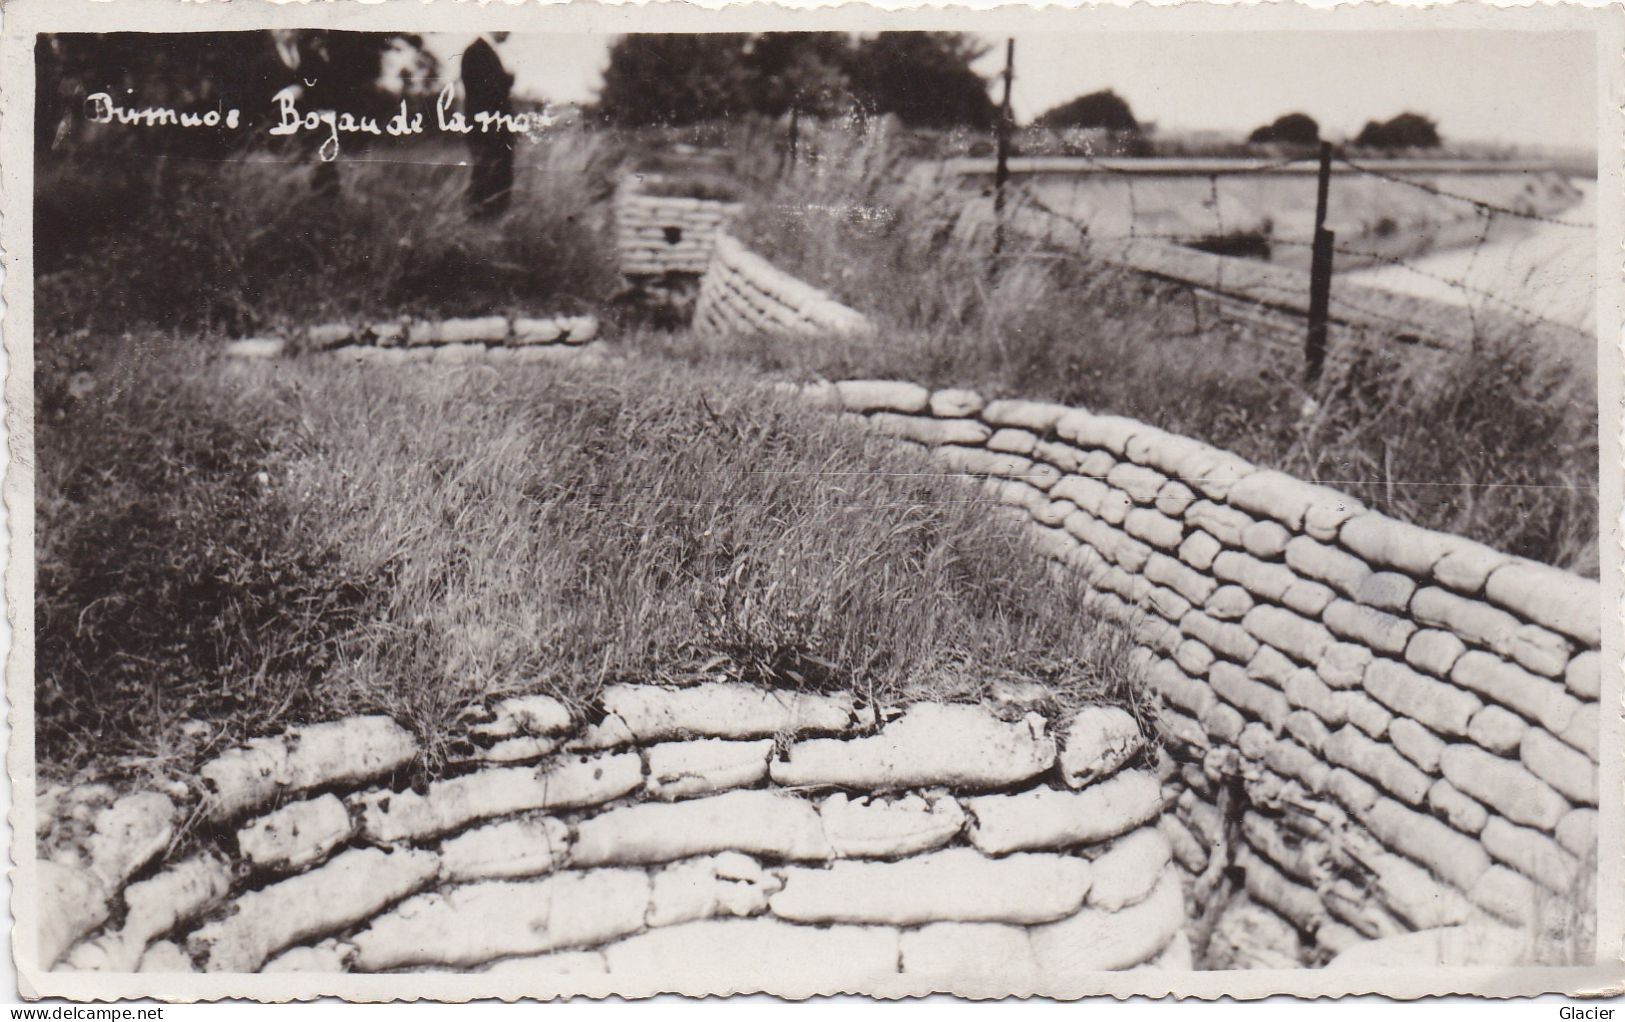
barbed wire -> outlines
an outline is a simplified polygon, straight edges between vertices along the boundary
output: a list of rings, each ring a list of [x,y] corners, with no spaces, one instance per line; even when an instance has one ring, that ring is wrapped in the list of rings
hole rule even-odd
[[[1024,158],[1041,159],[1045,158],[1076,160],[1104,174],[1131,178],[1168,173],[1168,168],[1121,167],[1102,162],[1111,159],[1135,159],[1131,157],[1096,156],[1091,154],[1069,153],[1051,157],[1037,156]],[[1268,163],[1247,163],[1235,167],[1219,168],[1205,168],[1195,173],[1205,176],[1233,176],[1252,175],[1285,169],[1302,164],[1316,162],[1319,157],[1304,156],[1287,158]],[[1195,161],[1204,161],[1205,157],[1187,157]],[[1182,157],[1170,157],[1167,159],[1179,159]]]
[[[1508,298],[1496,291],[1425,269],[1401,257],[1335,244],[1332,250],[1339,255],[1376,264],[1397,267],[1418,276],[1494,303],[1514,313],[1525,321],[1543,324],[1582,336],[1591,334],[1585,328],[1553,318]],[[1024,196],[1024,203],[1046,216],[1066,223],[1077,229],[1082,239],[1091,243],[1158,241],[1185,247],[1193,247],[1212,239],[1188,233],[1138,231],[1132,225],[1127,235],[1101,235],[1094,232],[1089,223],[1054,209],[1035,196]],[[1334,287],[1332,301],[1345,309],[1406,328],[1406,332],[1415,335],[1427,333],[1426,329],[1406,319],[1353,302]],[[1268,245],[1312,249],[1312,243],[1296,239],[1272,237],[1265,240]],[[1476,265],[1479,251],[1487,241],[1489,232],[1487,226],[1474,245],[1469,267]],[[1220,262],[1212,285],[1215,290],[1224,290],[1224,265]],[[1223,219],[1214,208],[1221,240],[1225,235]],[[1495,210],[1480,210],[1492,223]],[[1475,313],[1469,302],[1464,306],[1470,317]],[[1216,196],[1216,180],[1209,193]]]
[[[1589,330],[1552,318],[1504,297],[1498,292],[1468,283],[1466,279],[1451,278],[1422,268],[1400,257],[1334,245],[1334,252],[1351,258],[1364,259],[1384,265],[1395,266],[1422,277],[1440,283],[1469,294],[1478,296],[1517,312],[1526,318],[1583,335],[1589,335]],[[1271,243],[1291,247],[1311,247],[1310,243],[1291,239],[1271,239]],[[1482,238],[1474,247],[1469,264],[1469,276],[1483,242]]]
[[[1241,303],[1267,311],[1301,318],[1307,315],[1307,309],[1297,307],[1299,293],[1278,288],[1275,299],[1255,293],[1225,291],[1222,272],[1212,281],[1201,281],[1173,275],[1137,270],[1142,273],[1194,290],[1210,291],[1215,297]],[[1430,347],[1445,348],[1451,346],[1447,340],[1432,337],[1433,332],[1408,319],[1351,301],[1334,291],[1331,300],[1338,307],[1356,313],[1369,322],[1354,322],[1342,316],[1336,317],[1336,324],[1346,329],[1359,329],[1388,324],[1400,336],[1395,339],[1414,338]],[[1189,240],[1187,236],[1142,234],[1136,237],[1116,236],[1097,240],[1110,241],[1164,241]],[[1042,253],[1033,257],[1050,260],[1081,261],[1086,257],[1081,253]]]
[[[1596,223],[1572,221],[1546,215],[1504,207],[1478,198],[1449,191],[1430,184],[1383,171],[1357,163],[1339,154],[1335,160],[1356,172],[1419,190],[1432,195],[1466,203],[1483,212],[1496,213],[1527,220],[1570,228],[1594,230]]]

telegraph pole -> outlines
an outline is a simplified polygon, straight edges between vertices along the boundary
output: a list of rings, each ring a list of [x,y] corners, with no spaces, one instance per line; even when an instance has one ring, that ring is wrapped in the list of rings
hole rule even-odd
[[[995,230],[993,253],[996,261],[1002,251],[1004,243],[1004,193],[1009,174],[1008,166],[1011,120],[1011,99],[1013,72],[1014,38],[1007,39],[1005,68],[1003,74],[1003,95],[997,122],[994,206]]]

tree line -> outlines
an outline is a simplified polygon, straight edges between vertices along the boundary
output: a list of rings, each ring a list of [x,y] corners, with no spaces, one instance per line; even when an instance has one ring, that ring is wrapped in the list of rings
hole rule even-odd
[[[587,112],[597,122],[614,126],[680,126],[749,117],[891,115],[910,128],[991,130],[999,117],[989,79],[975,67],[990,49],[979,37],[956,32],[629,34],[612,43],[599,94]],[[43,35],[37,43],[36,141],[43,151],[65,132],[88,95],[102,91],[184,111],[238,107],[250,125],[271,115],[273,94],[293,81],[313,82],[308,105],[386,116],[404,99],[416,107],[440,88],[439,66],[419,35],[326,31],[259,31],[164,35],[127,33]],[[1033,122],[1039,129],[1100,131],[1137,138],[1148,131],[1124,99],[1108,88],[1076,97],[1044,111]],[[1424,115],[1406,112],[1386,121],[1369,121],[1352,144],[1383,149],[1438,147],[1437,125]],[[1320,126],[1306,114],[1294,111],[1252,131],[1249,143],[1282,147],[1311,146],[1320,140]],[[154,143],[227,146],[224,134],[213,140],[195,133]]]
[[[815,116],[833,116],[856,112],[874,115],[892,114],[909,127],[989,129],[999,115],[990,93],[991,80],[974,67],[988,52],[987,44],[967,34],[947,32],[886,32],[874,34],[787,33],[623,36],[612,46],[600,96],[592,111],[604,122],[632,126],[697,124],[754,115],[778,118],[790,112]],[[1107,88],[1082,95],[1052,107],[1033,120],[1036,127],[1061,131],[1088,130],[1137,136],[1146,131],[1126,100]],[[1441,145],[1435,121],[1408,111],[1386,121],[1369,121],[1353,142],[1355,146],[1385,149],[1430,148]],[[1309,115],[1294,111],[1254,130],[1247,140],[1254,145],[1313,146],[1321,140],[1320,125]]]
[[[792,111],[813,116],[836,116],[851,112],[896,116],[909,127],[988,129],[998,114],[985,79],[972,65],[987,53],[987,46],[967,34],[942,32],[885,32],[865,37],[847,33],[801,32],[797,33],[640,34],[623,36],[612,45],[595,112],[605,122],[630,126],[695,124],[756,114],[775,118]]]
[[[1441,142],[1435,121],[1420,114],[1404,112],[1386,121],[1368,121],[1352,142],[1355,147],[1383,149],[1438,148]],[[1254,144],[1275,144],[1287,146],[1314,146],[1322,140],[1318,123],[1307,114],[1296,112],[1284,115],[1267,125],[1260,126],[1249,135],[1248,142]]]

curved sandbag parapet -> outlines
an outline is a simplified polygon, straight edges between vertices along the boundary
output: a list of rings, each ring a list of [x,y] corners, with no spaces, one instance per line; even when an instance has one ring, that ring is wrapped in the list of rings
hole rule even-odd
[[[930,989],[1066,993],[1088,971],[1191,967],[1180,875],[1159,822],[1168,798],[1135,719],[1117,707],[1086,707],[1062,728],[1024,703],[866,705],[850,694],[794,693],[716,680],[685,687],[613,684],[603,694],[601,720],[584,725],[548,696],[519,696],[468,709],[457,772],[412,785],[416,739],[386,717],[355,717],[254,740],[203,765],[190,795],[116,794],[103,786],[51,791],[40,802],[42,867],[55,879],[41,890],[39,956],[56,968],[126,972],[524,970],[527,975],[626,974],[671,990],[780,989],[792,963],[798,990],[837,989],[880,976]],[[166,850],[184,817],[202,818],[213,838],[171,857]]]
[[[790,387],[817,407],[855,415],[979,484],[1058,561],[1088,576],[1101,607],[1135,631],[1149,682],[1162,697],[1161,734],[1178,765],[1176,803],[1161,825],[1193,883],[1193,916],[1229,869],[1243,871],[1244,898],[1275,916],[1287,959],[1316,964],[1367,940],[1462,925],[1511,932],[1524,961],[1585,960],[1590,949],[1569,946],[1587,927],[1573,916],[1595,908],[1585,891],[1597,868],[1602,591],[1596,581],[1386,517],[1332,488],[1252,465],[1235,455],[1130,419],[1042,402],[982,399],[970,390],[929,390],[907,381],[852,381]]]

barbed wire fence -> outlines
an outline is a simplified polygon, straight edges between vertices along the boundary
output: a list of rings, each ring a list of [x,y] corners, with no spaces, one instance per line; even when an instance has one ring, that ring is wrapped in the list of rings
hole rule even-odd
[[[1545,300],[1534,277],[1539,265],[1496,267],[1481,275],[1493,246],[1534,230],[1575,233],[1575,246],[1586,246],[1594,224],[1563,212],[1576,196],[1570,189],[1535,193],[1501,201],[1442,184],[1458,167],[1387,163],[1339,151],[1247,157],[1233,153],[1151,165],[1112,138],[1096,153],[1087,139],[1066,139],[1062,155],[1020,156],[1020,144],[990,145],[983,156],[950,143],[931,153],[896,147],[896,178],[930,184],[909,193],[908,226],[975,245],[991,243],[991,268],[1031,259],[1114,264],[1190,295],[1191,334],[1202,335],[1208,312],[1272,346],[1303,348],[1306,375],[1313,380],[1325,355],[1325,331],[1435,349],[1477,348],[1481,338],[1512,328],[1533,329],[1589,344],[1593,332],[1584,313],[1576,321]],[[1329,194],[1310,231],[1281,227],[1269,210],[1273,201],[1249,202],[1234,178],[1253,178],[1289,188],[1326,183]],[[1370,192],[1355,198],[1339,182],[1365,180],[1426,195],[1432,206],[1411,223],[1374,223],[1349,214],[1354,202],[1372,206]],[[1034,109],[1016,73],[1000,114],[1001,131],[1013,130],[1014,108]],[[1173,175],[1201,181],[1170,203],[1165,179]],[[1289,218],[1304,211],[1292,200],[1284,203]],[[1407,203],[1383,199],[1377,206],[1404,209]]]
[[[1065,188],[1048,187],[1048,200],[1026,181],[1017,166],[1004,215],[1047,258],[1094,257],[1206,293],[1231,310],[1253,306],[1260,315],[1299,320],[1311,328],[1313,273],[1307,281],[1296,266],[1304,260],[1280,254],[1301,249],[1313,257],[1314,239],[1276,233],[1273,224],[1227,218],[1222,177],[1302,174],[1315,156],[1239,162],[1234,167],[1202,168],[1193,175],[1206,178],[1205,198],[1197,200],[1211,219],[1212,231],[1193,229],[1191,209],[1167,213],[1147,212],[1135,186],[1156,170],[1132,165],[1137,161],[1080,155],[1066,158],[1076,169]],[[1435,253],[1425,250],[1408,254],[1382,243],[1382,232],[1365,231],[1362,242],[1327,241],[1328,321],[1340,328],[1379,333],[1403,342],[1447,349],[1474,344],[1490,319],[1588,341],[1593,331],[1533,306],[1521,288],[1487,286],[1477,275],[1485,250],[1503,240],[1513,244],[1532,226],[1575,233],[1575,245],[1585,245],[1596,224],[1542,210],[1535,203],[1505,204],[1438,186],[1427,171],[1397,172],[1334,152],[1330,161],[1343,177],[1354,175],[1421,192],[1448,205],[1460,204],[1470,210],[1470,227],[1457,218],[1448,220],[1462,242],[1438,247],[1467,256],[1459,275],[1417,262]],[[1425,283],[1429,292],[1455,292],[1453,301],[1353,281],[1332,274],[1332,259],[1338,271],[1391,269]],[[1120,181],[1127,218],[1089,215],[1079,195],[1097,175]],[[1306,339],[1309,375],[1316,373],[1313,341]],[[1158,218],[1183,220],[1178,230],[1160,229]],[[1516,283],[1528,285],[1538,267],[1531,266]],[[1330,205],[1336,220],[1337,188],[1332,183]],[[1323,209],[1314,226],[1321,233],[1326,215]]]

